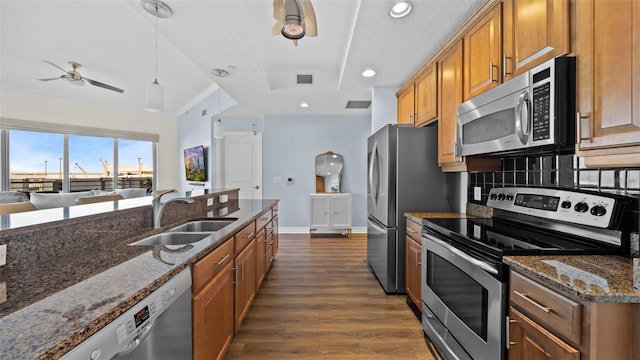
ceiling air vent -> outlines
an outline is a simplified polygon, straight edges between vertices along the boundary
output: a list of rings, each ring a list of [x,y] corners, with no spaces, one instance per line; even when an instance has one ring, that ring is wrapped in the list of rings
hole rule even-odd
[[[347,109],[367,109],[371,105],[371,101],[348,101],[347,105],[346,106]]]
[[[313,75],[309,74],[297,74],[297,76],[296,83],[299,85],[309,85],[313,84]]]

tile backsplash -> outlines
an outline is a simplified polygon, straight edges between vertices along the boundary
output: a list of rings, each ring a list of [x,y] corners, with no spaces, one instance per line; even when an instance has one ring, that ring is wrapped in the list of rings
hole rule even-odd
[[[619,168],[585,169],[582,160],[574,155],[553,155],[506,158],[501,159],[501,170],[492,172],[475,172],[469,173],[469,181],[468,198],[470,203],[485,204],[491,187],[536,186],[592,190],[597,191],[621,193],[627,195],[640,198],[640,168]],[[474,200],[474,191],[475,187],[480,187],[482,196],[480,201]]]

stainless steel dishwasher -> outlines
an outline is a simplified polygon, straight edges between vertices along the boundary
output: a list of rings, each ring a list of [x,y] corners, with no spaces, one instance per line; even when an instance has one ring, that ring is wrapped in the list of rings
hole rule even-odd
[[[79,359],[102,360],[115,358],[119,360],[130,359],[142,360],[147,359],[156,359],[179,360],[192,358],[191,294],[191,270],[187,268],[181,272],[134,306],[62,357],[62,359]]]

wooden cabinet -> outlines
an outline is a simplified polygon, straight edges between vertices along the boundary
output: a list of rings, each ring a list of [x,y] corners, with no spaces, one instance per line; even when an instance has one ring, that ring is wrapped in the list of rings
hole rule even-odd
[[[501,55],[502,51],[501,12],[501,6],[498,4],[478,22],[466,32],[463,38],[464,50],[464,101],[476,96],[495,86],[501,82]]]
[[[351,228],[351,194],[345,193],[316,193],[310,194],[311,208],[311,220],[310,231],[325,230],[331,231],[336,230],[345,231],[350,234]]]
[[[266,252],[266,231],[263,227],[258,233],[255,238],[256,248],[256,267],[255,265],[256,273],[256,283],[255,287],[257,291],[263,282],[266,272],[265,262],[266,260],[265,256]]]
[[[275,258],[279,248],[279,238],[278,221],[278,217],[276,211],[278,210],[274,210],[274,216],[272,222],[272,234],[273,244],[272,242],[273,250],[272,257]]]
[[[234,236],[234,253],[235,255],[239,254],[250,241],[253,240],[256,234],[256,223],[257,222],[253,221],[247,225]]]
[[[509,359],[514,360],[537,359],[580,360],[580,352],[563,341],[545,329],[535,322],[511,307],[509,311],[509,324],[510,342]]]
[[[576,21],[578,85],[578,134],[577,155],[583,157],[586,167],[605,167],[640,166],[640,3],[634,0],[606,1],[582,0],[576,2]]]
[[[397,124],[414,124],[415,104],[415,99],[414,84],[410,83],[401,88],[396,94],[397,100],[397,113],[398,111],[397,120]]]
[[[231,342],[234,334],[234,318],[233,314],[234,298],[233,271],[232,265],[233,241],[228,241],[196,263],[193,268],[193,298],[192,302],[193,322],[193,358],[199,360],[220,359]]]
[[[235,316],[235,332],[237,332],[241,324],[249,309],[255,295],[256,289],[256,248],[255,241],[253,238],[248,245],[238,254],[234,260],[234,264],[235,304],[234,310]]]
[[[633,346],[632,342],[634,309],[635,304],[623,303],[592,303],[576,297],[556,291],[529,277],[512,270],[510,271],[508,346],[509,359],[595,359],[631,359]]]
[[[418,309],[422,309],[421,300],[421,266],[422,256],[421,233],[421,228],[420,224],[415,223],[408,219],[407,220],[406,253],[405,265],[406,289],[409,299],[415,304]]]
[[[420,71],[415,82],[415,120],[414,122],[415,126],[423,126],[437,119],[437,63],[433,62],[432,64],[428,65]]]
[[[502,38],[503,42],[502,73],[504,81],[556,56],[570,53],[571,49],[570,34],[570,1],[564,0],[503,0],[503,25]],[[575,2],[579,4],[582,0]]]

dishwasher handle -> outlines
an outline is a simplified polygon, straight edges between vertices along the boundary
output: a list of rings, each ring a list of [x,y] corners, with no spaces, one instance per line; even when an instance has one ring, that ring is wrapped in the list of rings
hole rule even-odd
[[[115,358],[126,355],[130,353],[136,349],[145,339],[149,334],[155,325],[155,321],[151,321],[146,325],[144,326],[140,334],[133,340],[128,344],[127,344],[125,349],[117,354],[116,354]]]

